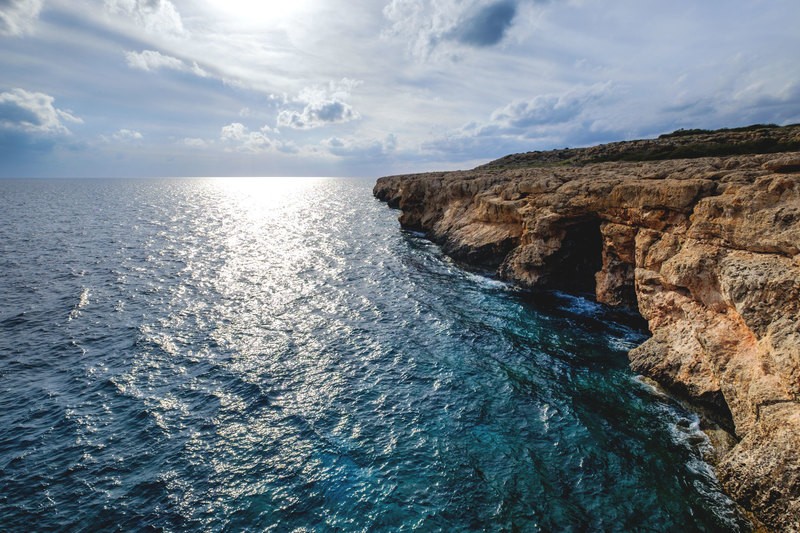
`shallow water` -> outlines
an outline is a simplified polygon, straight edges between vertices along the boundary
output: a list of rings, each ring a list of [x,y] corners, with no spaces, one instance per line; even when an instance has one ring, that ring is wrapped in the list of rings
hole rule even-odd
[[[536,301],[498,281],[460,268],[422,237],[399,230],[395,212],[372,198],[370,180],[302,179],[0,181],[0,523],[4,530],[162,530],[372,531],[419,530],[626,531],[747,531],[748,527],[725,496],[699,453],[707,445],[694,416],[640,382],[628,369],[625,351],[645,339],[641,331],[609,319],[608,311],[587,299],[557,293]]]

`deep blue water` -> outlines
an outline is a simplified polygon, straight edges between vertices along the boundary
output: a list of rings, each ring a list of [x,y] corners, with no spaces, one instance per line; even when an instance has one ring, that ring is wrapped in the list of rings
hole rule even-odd
[[[706,443],[693,416],[640,381],[627,369],[626,350],[645,338],[642,333],[609,319],[605,310],[586,299],[559,294],[537,301],[493,279],[460,269],[428,241],[399,229],[395,213],[371,197],[371,180],[218,180],[154,181],[0,181],[0,529],[7,531],[190,530],[265,531],[744,531],[749,529],[723,494],[700,453]]]

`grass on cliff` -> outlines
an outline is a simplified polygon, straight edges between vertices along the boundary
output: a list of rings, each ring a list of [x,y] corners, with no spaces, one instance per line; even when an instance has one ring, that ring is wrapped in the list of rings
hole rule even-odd
[[[763,129],[780,128],[777,124],[753,124],[755,125],[733,128],[724,128],[716,130],[700,129],[684,129],[682,128],[670,133],[663,134],[658,137],[660,139],[664,139],[689,136],[704,134],[711,134],[728,132],[733,133],[756,131]]]
[[[800,124],[781,126],[770,124],[756,124],[749,126],[716,130],[694,129],[680,129],[654,139],[618,142],[586,148],[567,148],[560,150],[540,151],[512,154],[476,168],[502,170],[506,169],[565,166],[582,166],[594,163],[621,161],[628,162],[695,158],[800,151]]]
[[[593,162],[624,161],[649,161],[709,157],[786,152],[800,150],[800,141],[786,142],[780,142],[773,139],[759,139],[738,143],[729,143],[700,142],[683,145],[646,148],[639,150],[634,150],[602,157],[594,158]]]

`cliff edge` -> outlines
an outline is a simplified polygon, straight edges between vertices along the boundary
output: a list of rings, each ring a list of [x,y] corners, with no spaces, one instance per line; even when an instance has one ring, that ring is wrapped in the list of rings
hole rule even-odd
[[[424,232],[452,256],[463,261],[497,269],[498,276],[530,289],[593,290],[599,302],[637,309],[648,322],[652,337],[629,354],[631,368],[706,411],[731,437],[716,440],[716,468],[723,487],[740,504],[772,531],[800,531],[800,126],[744,128],[719,132],[681,131],[653,140],[509,156],[473,170],[384,177],[376,181],[374,196],[401,210],[401,225]]]

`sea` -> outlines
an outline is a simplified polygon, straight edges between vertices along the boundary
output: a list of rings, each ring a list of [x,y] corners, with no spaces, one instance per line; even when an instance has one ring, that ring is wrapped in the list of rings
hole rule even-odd
[[[449,259],[426,236],[402,230],[395,211],[371,197],[374,180],[307,178],[0,180],[0,531],[449,531],[590,531],[751,531],[703,458],[709,446],[695,415],[629,371],[626,352],[648,338],[646,328],[584,295],[528,293]]]

